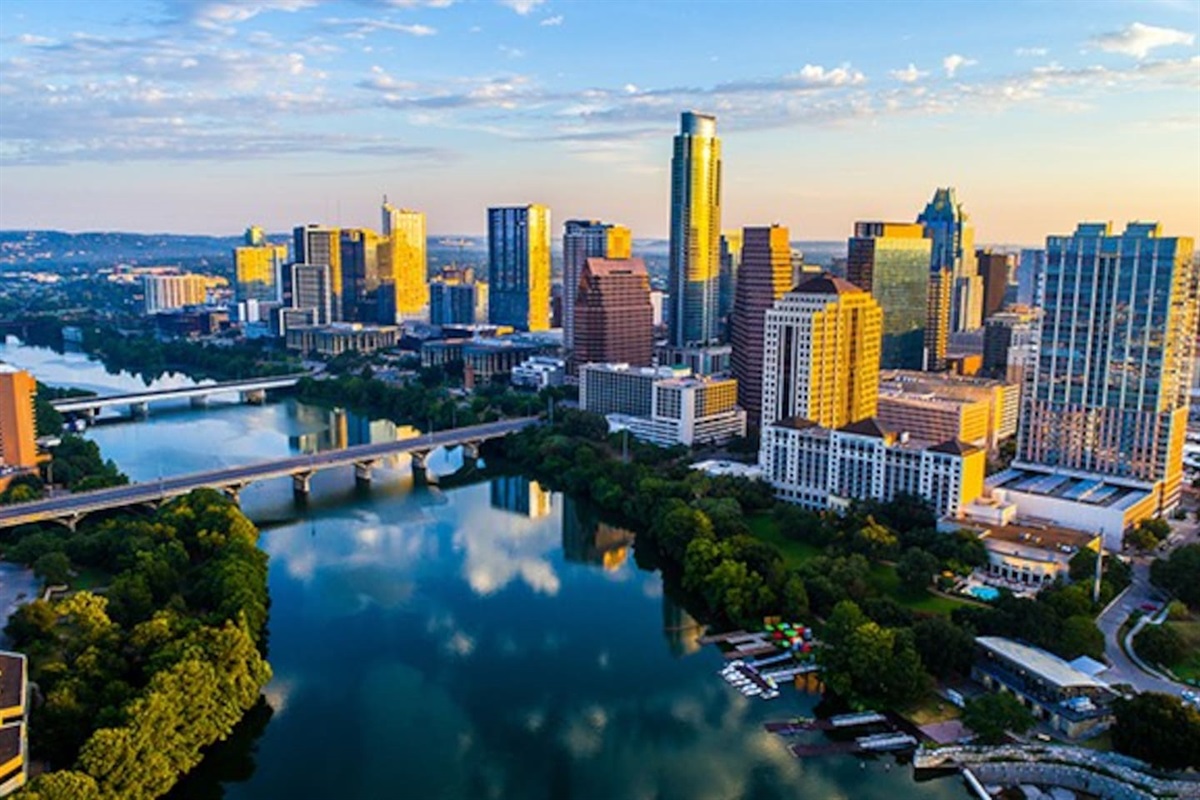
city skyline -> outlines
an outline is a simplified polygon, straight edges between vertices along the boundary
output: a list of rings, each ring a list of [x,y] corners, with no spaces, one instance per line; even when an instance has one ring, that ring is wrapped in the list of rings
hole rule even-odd
[[[1197,17],[1190,3],[1041,4],[1034,15],[992,3],[950,7],[909,4],[803,5],[701,4],[685,16],[651,4],[592,4],[529,0],[489,3],[328,3],[303,0],[140,2],[79,6],[80,13],[58,13],[63,4],[6,3],[0,14],[0,89],[8,109],[0,123],[0,227],[238,234],[250,221],[278,231],[306,222],[349,227],[373,225],[380,193],[427,213],[430,234],[483,234],[488,206],[543,202],[559,218],[603,218],[628,224],[636,238],[667,238],[670,137],[683,110],[714,114],[719,120],[725,164],[722,227],[786,223],[798,240],[845,240],[861,219],[913,220],[935,186],[955,186],[976,227],[976,243],[1040,244],[1048,233],[1069,233],[1080,219],[1115,222],[1153,218],[1178,235],[1195,235],[1200,203]],[[614,36],[622,43],[619,63],[612,61]]]

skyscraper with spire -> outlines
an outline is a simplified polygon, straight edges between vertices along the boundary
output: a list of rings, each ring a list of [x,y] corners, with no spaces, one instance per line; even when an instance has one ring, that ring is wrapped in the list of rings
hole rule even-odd
[[[675,347],[705,346],[717,342],[719,301],[721,160],[714,116],[684,111],[681,120],[681,132],[675,136],[671,166],[671,201],[669,263],[669,344]]]
[[[951,332],[979,329],[982,325],[983,293],[983,280],[977,273],[973,227],[967,224],[968,217],[958,201],[954,187],[937,188],[933,197],[916,220],[924,226],[926,236],[932,240],[931,275],[938,275],[944,271],[950,273],[951,284],[949,317]]]

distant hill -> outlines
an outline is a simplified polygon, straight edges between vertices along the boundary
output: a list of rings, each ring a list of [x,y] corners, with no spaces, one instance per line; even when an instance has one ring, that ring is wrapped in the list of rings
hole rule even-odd
[[[187,235],[108,232],[69,233],[58,231],[10,231],[0,231],[0,268],[61,267],[98,267],[124,263],[144,266],[188,262],[228,262],[230,249],[242,241],[240,236],[220,237]]]

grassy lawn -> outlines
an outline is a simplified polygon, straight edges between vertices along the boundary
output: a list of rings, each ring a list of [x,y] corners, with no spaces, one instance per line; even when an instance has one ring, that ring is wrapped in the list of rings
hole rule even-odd
[[[769,513],[760,513],[747,518],[747,523],[755,537],[773,545],[779,549],[782,555],[786,566],[794,568],[806,561],[823,554],[821,548],[810,544],[785,537],[779,529],[777,522]]]
[[[933,692],[929,693],[913,706],[902,709],[903,716],[918,726],[944,722],[960,718],[961,710],[949,701]]]
[[[937,595],[929,591],[911,592],[903,588],[894,566],[876,563],[871,566],[870,578],[872,586],[882,594],[891,597],[904,607],[915,612],[947,616],[955,609],[971,603]],[[747,517],[747,523],[755,537],[773,545],[780,550],[786,566],[792,569],[824,552],[821,548],[808,543],[791,539],[782,534],[775,519],[767,512]]]
[[[1181,680],[1200,680],[1200,620],[1193,619],[1189,621],[1167,622],[1163,623],[1175,630],[1187,644],[1188,650],[1188,656],[1182,661],[1170,666],[1172,670]]]
[[[86,590],[90,591],[108,586],[112,580],[112,576],[106,572],[92,567],[80,567],[75,570],[76,574],[71,579],[68,584],[70,589],[75,591]]]

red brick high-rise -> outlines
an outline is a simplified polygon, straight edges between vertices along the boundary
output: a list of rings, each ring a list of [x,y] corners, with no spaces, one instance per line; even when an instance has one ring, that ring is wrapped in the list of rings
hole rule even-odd
[[[764,328],[764,317],[775,301],[791,288],[792,272],[789,232],[786,227],[773,225],[768,227],[746,227],[743,232],[742,252],[731,318],[732,371],[738,382],[738,403],[747,413],[749,424],[758,426],[761,410]]]
[[[652,356],[652,313],[649,279],[641,258],[613,259],[588,257],[580,276],[575,303],[575,344],[573,367],[589,363],[627,363],[634,366],[650,366]]]

